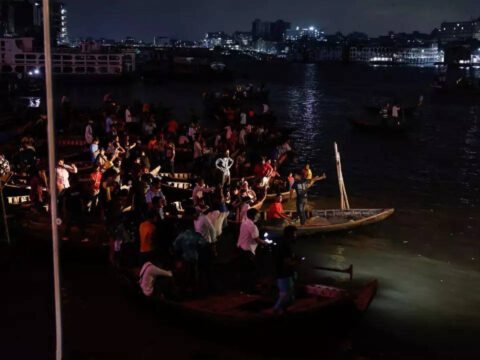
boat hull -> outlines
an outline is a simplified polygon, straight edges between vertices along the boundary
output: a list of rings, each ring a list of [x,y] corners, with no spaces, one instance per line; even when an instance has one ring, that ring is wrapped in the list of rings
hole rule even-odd
[[[293,225],[297,227],[297,234],[303,236],[315,234],[342,231],[346,231],[376,223],[384,220],[394,213],[394,209],[353,209],[351,210],[316,210],[312,211],[312,215],[323,221],[321,222],[313,222],[302,225],[298,223],[286,223],[285,226],[289,225]],[[269,232],[276,234],[280,234],[283,232],[284,226],[273,226],[268,224],[262,227]]]

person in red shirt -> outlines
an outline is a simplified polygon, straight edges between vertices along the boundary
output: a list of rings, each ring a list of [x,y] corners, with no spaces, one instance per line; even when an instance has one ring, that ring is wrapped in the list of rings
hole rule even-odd
[[[263,157],[261,163],[256,164],[254,168],[254,173],[257,178],[262,178],[263,176],[264,170],[265,160]]]
[[[179,126],[177,121],[173,119],[169,121],[168,126],[168,132],[174,134],[177,132]]]
[[[149,141],[148,146],[148,148],[151,152],[155,146],[157,142],[157,138],[154,136],[153,135]]]
[[[89,181],[89,192],[90,198],[88,202],[87,203],[87,210],[89,213],[92,209],[92,207],[95,207],[98,203],[98,198],[99,198],[101,182],[102,178],[102,174],[100,166],[95,166],[94,171],[90,174]]]
[[[283,226],[285,218],[286,219],[291,219],[291,217],[290,217],[284,213],[283,207],[281,203],[283,199],[282,195],[281,194],[277,194],[275,202],[270,206],[267,216],[267,221],[269,221],[272,225],[277,226]]]

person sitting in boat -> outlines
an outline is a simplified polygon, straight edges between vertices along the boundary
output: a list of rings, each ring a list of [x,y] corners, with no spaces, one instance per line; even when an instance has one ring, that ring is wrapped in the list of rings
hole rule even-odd
[[[291,217],[285,214],[284,211],[282,204],[283,197],[279,192],[276,196],[275,200],[271,205],[268,212],[267,217],[267,221],[271,223],[272,225],[277,226],[283,226],[285,219],[290,220],[291,220]]]
[[[293,247],[296,241],[297,233],[297,228],[294,226],[288,226],[284,228],[283,237],[279,242],[276,248],[275,265],[277,284],[279,291],[279,296],[274,308],[274,312],[277,314],[282,314],[286,312],[289,306],[293,305],[295,298],[295,283],[296,277],[295,266],[297,262]]]

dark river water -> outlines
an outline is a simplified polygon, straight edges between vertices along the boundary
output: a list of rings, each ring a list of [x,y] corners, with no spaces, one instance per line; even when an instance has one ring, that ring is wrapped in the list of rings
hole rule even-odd
[[[242,73],[252,82],[264,81],[270,90],[270,105],[282,123],[297,129],[292,135],[295,148],[301,149],[300,164],[309,162],[315,173],[327,172],[327,180],[319,183],[312,190],[312,204],[318,207],[340,207],[333,144],[337,142],[341,153],[344,179],[352,208],[395,208],[395,214],[383,223],[345,234],[309,238],[298,242],[299,252],[306,254],[307,260],[301,271],[307,277],[315,276],[311,269],[315,264],[342,268],[354,263],[356,280],[363,282],[376,277],[379,281],[379,291],[368,312],[354,333],[353,339],[375,353],[385,351],[377,337],[380,333],[391,339],[398,339],[398,352],[410,352],[400,344],[405,343],[423,348],[445,356],[476,357],[480,323],[480,232],[479,216],[480,196],[480,98],[437,95],[428,87],[439,70],[434,68],[406,67],[399,68],[340,65],[291,64],[287,65],[256,64],[238,67]],[[140,82],[131,86],[78,87],[74,90],[57,89],[68,94],[75,105],[97,105],[107,90],[120,101],[161,101],[174,107],[174,112],[179,120],[185,119],[187,109],[191,107],[201,110],[200,91],[217,88],[222,84],[180,83],[166,82],[151,86]],[[365,117],[364,105],[373,97],[380,94],[393,96],[407,104],[414,104],[422,93],[425,101],[409,132],[402,134],[366,133],[352,128],[347,119]]]

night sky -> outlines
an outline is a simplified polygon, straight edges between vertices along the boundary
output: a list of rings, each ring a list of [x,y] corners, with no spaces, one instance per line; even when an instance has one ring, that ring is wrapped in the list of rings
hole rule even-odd
[[[268,20],[284,19],[291,22],[292,26],[313,24],[324,28],[327,33],[339,31],[346,33],[356,30],[365,32],[372,36],[383,34],[390,30],[410,32],[414,30],[429,32],[445,20],[468,20],[474,17],[480,17],[480,0],[239,0],[235,1],[223,0],[65,0],[69,14],[69,30],[71,38],[88,36],[121,39],[128,35],[151,42],[155,35],[194,40],[202,38],[206,31],[219,31],[250,30],[252,19],[257,18]]]

